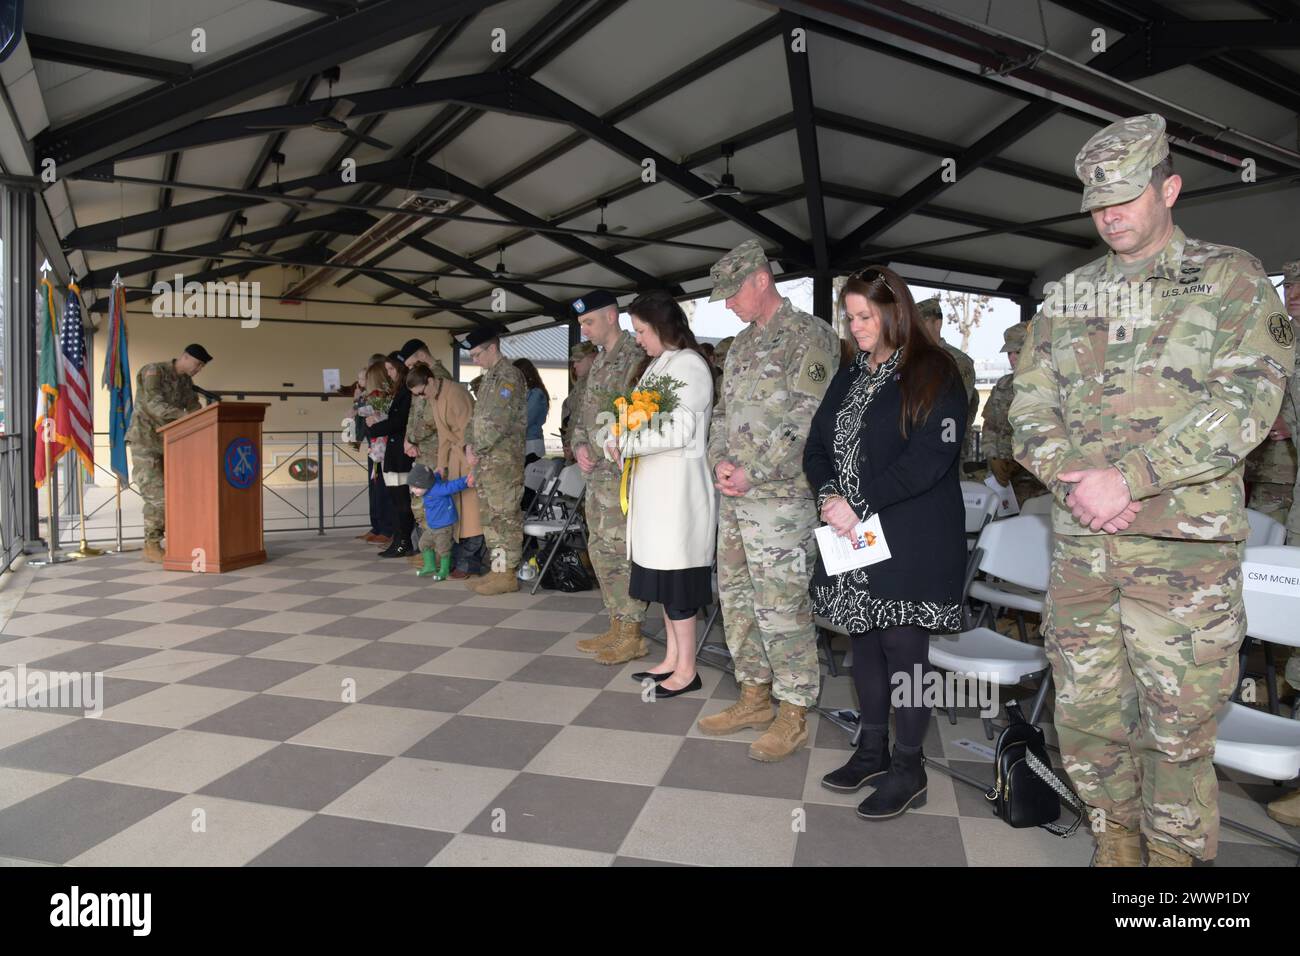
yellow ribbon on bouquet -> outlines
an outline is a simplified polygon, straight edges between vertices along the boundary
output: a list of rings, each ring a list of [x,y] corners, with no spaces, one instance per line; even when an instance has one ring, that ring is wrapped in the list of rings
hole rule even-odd
[[[629,459],[625,458],[623,461],[623,466],[620,489],[620,504],[623,515],[628,513],[630,505],[630,499],[629,494],[631,478],[635,470],[635,466],[638,459],[634,458]]]

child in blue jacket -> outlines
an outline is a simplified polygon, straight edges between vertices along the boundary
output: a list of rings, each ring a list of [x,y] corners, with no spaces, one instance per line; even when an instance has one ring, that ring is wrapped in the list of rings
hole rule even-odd
[[[419,541],[424,565],[416,574],[421,577],[432,576],[437,581],[446,580],[450,574],[452,555],[452,529],[458,518],[453,496],[474,485],[473,474],[451,481],[445,481],[425,464],[413,464],[408,479],[408,486],[412,494],[422,498],[427,528]]]

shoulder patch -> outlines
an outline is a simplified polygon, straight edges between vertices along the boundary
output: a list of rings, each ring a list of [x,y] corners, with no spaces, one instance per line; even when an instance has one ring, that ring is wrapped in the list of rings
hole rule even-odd
[[[499,396],[505,399],[509,399],[513,393],[513,390],[507,386],[503,386],[499,391]]]
[[[797,391],[820,396],[824,394],[837,365],[830,354],[819,347],[812,347],[806,352],[801,365],[798,379],[795,387]]]
[[[1268,316],[1267,325],[1270,334],[1279,345],[1288,348],[1293,346],[1295,339],[1294,331],[1289,319],[1282,312],[1273,312]]]

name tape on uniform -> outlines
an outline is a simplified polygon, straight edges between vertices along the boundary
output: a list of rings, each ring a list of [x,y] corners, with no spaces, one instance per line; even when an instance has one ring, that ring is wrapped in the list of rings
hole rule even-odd
[[[1243,562],[1243,589],[1297,597],[1300,597],[1300,568],[1251,562]]]

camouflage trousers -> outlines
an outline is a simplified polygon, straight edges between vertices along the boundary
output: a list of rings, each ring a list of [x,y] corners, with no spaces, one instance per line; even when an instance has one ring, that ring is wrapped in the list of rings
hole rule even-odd
[[[139,488],[143,503],[143,520],[146,540],[161,540],[165,531],[164,459],[160,449],[157,453],[131,445],[132,477]]]
[[[1273,482],[1258,482],[1251,485],[1247,506],[1284,524],[1288,522],[1288,514],[1291,509],[1293,500],[1293,489],[1291,485]]]
[[[1184,541],[1134,536],[1056,536],[1044,617],[1045,647],[1056,687],[1055,722],[1065,769],[1082,801],[1123,826],[1140,828],[1148,839],[1175,845],[1198,859],[1213,859],[1217,851],[1219,824],[1217,779],[1212,764],[1219,712],[1235,688],[1238,672],[1238,650],[1245,634],[1240,543]]]
[[[737,681],[772,685],[772,696],[798,706],[811,707],[816,703],[820,682],[820,672],[809,592],[809,579],[817,556],[814,532],[818,519],[813,499],[750,499],[724,496],[720,499],[717,560],[718,583],[727,640]]]
[[[632,598],[629,593],[631,563],[627,557],[626,519],[620,505],[620,473],[610,464],[601,460],[594,471],[587,476],[585,508],[588,531],[588,554],[596,574],[606,609],[611,616],[632,622],[644,622],[648,602]]]
[[[521,449],[519,455],[507,456],[504,462],[481,463],[476,470],[476,487],[485,542],[488,570],[494,572],[518,570],[522,556],[523,524],[520,503],[523,490],[523,462]]]

